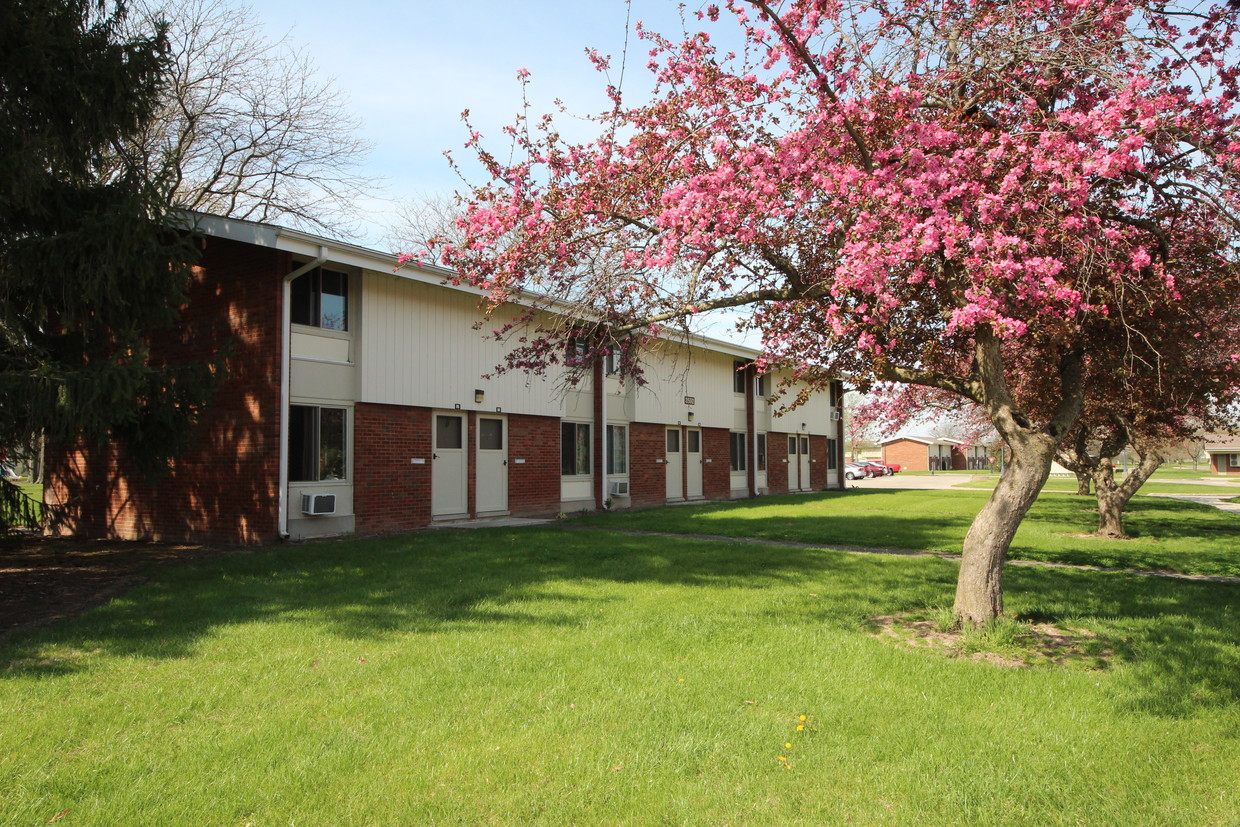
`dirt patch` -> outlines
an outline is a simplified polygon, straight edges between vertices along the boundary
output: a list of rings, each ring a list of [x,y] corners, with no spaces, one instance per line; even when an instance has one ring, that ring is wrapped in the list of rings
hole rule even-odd
[[[16,535],[0,538],[0,640],[76,615],[110,600],[145,582],[152,571],[159,567],[217,556],[234,551],[214,547],[115,541],[100,541]]]
[[[1048,665],[1093,669],[1107,668],[1114,659],[1114,651],[1109,642],[1088,629],[1057,626],[1051,623],[1008,620],[992,629],[944,631],[941,622],[921,612],[875,617],[870,622],[869,633],[875,637],[905,648],[1014,668]]]

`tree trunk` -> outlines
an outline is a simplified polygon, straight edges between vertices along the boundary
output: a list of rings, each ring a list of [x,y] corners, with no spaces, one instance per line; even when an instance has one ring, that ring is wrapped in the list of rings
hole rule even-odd
[[[975,626],[984,624],[1003,612],[1002,574],[1008,548],[1021,521],[1038,496],[1048,476],[1056,448],[1056,440],[1049,435],[1024,433],[1014,445],[1011,460],[1004,470],[989,500],[973,521],[964,541],[961,568],[957,585],[954,610],[961,623]]]
[[[1088,472],[1081,470],[1074,471],[1078,484],[1078,489],[1076,493],[1079,496],[1088,496],[1091,492],[1091,478]]]
[[[1123,527],[1123,511],[1128,501],[1161,464],[1161,457],[1155,450],[1140,454],[1138,460],[1119,485],[1115,482],[1112,458],[1102,458],[1094,473],[1095,486],[1099,516],[1097,535],[1112,539],[1123,539],[1127,537]]]

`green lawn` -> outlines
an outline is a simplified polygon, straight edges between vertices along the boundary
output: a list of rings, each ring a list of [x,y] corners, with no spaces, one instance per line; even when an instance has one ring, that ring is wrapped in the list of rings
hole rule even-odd
[[[989,492],[955,489],[943,491],[872,489],[860,487],[842,491],[585,516],[578,521],[589,525],[676,533],[760,538],[813,544],[959,552],[967,529]],[[1098,527],[1094,499],[1065,494],[1044,493],[1024,521],[1011,547],[1012,558],[1125,568],[1170,570],[1187,573],[1240,576],[1240,517],[1208,506],[1154,497],[1134,497],[1124,518],[1132,540],[1110,540],[1089,536]]]
[[[1240,631],[1236,586],[1070,570],[1010,569],[1008,611],[1084,626],[1115,642],[1117,661],[1110,669],[1006,668],[900,649],[862,633],[866,617],[950,603],[957,566],[950,561],[548,529],[425,533],[403,538],[306,544],[223,558],[157,573],[157,581],[89,614],[0,647],[0,823],[32,825],[53,820],[65,825],[756,824],[1233,824],[1240,807]]]

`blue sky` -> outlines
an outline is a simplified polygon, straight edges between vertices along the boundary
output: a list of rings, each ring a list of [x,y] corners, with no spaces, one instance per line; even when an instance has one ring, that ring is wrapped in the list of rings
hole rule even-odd
[[[448,149],[464,164],[472,156],[462,147],[468,133],[459,116],[468,107],[474,124],[484,134],[484,145],[498,153],[508,147],[501,130],[521,108],[520,68],[529,69],[531,110],[537,114],[553,111],[556,99],[563,100],[573,114],[593,113],[607,109],[606,79],[596,72],[584,54],[588,46],[613,57],[617,67],[628,35],[629,55],[623,89],[635,101],[653,85],[646,67],[648,47],[631,32],[638,20],[654,31],[675,36],[683,31],[678,3],[670,0],[543,0],[521,2],[493,0],[437,0],[326,2],[319,0],[264,0],[253,9],[273,38],[287,34],[291,43],[310,49],[321,72],[349,97],[351,110],[364,121],[363,136],[373,144],[367,172],[384,183],[365,206],[370,218],[360,237],[348,239],[376,249],[389,250],[388,230],[401,203],[446,196],[464,187],[442,155]],[[695,326],[708,335],[759,346],[753,331],[743,335],[732,329],[736,313],[722,312],[696,318]],[[559,118],[562,134],[582,141],[596,134],[589,125]],[[689,27],[700,28],[693,11],[705,4],[704,0],[687,0]],[[482,172],[465,166],[472,182],[483,183]]]
[[[587,46],[619,58],[625,45],[626,23],[640,20],[659,32],[680,32],[678,6],[671,0],[632,0],[631,11],[622,0],[530,0],[523,2],[488,0],[441,0],[325,2],[318,0],[263,0],[253,10],[273,38],[287,33],[291,43],[310,49],[323,76],[333,78],[364,123],[363,136],[373,144],[368,173],[385,181],[386,188],[369,206],[374,222],[360,242],[383,247],[382,225],[394,202],[449,195],[461,186],[441,153],[450,148],[462,162],[470,156],[461,148],[467,134],[459,114],[467,107],[493,150],[506,148],[500,130],[521,107],[521,89],[515,73],[523,67],[531,71],[531,100],[535,113],[553,110],[555,99],[563,99],[574,113],[594,112],[605,108],[604,81],[583,55]],[[625,88],[642,92],[650,86],[645,48],[630,34],[630,62]]]

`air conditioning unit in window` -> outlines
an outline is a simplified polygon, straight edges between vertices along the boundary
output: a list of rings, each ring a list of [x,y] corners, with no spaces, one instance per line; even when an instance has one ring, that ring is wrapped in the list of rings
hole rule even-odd
[[[302,494],[302,513],[313,516],[334,514],[336,510],[336,494]]]
[[[609,485],[609,493],[612,495],[625,496],[629,495],[629,481],[612,481]]]
[[[842,417],[842,412],[838,410],[832,410],[830,416],[831,421],[839,421]]]

